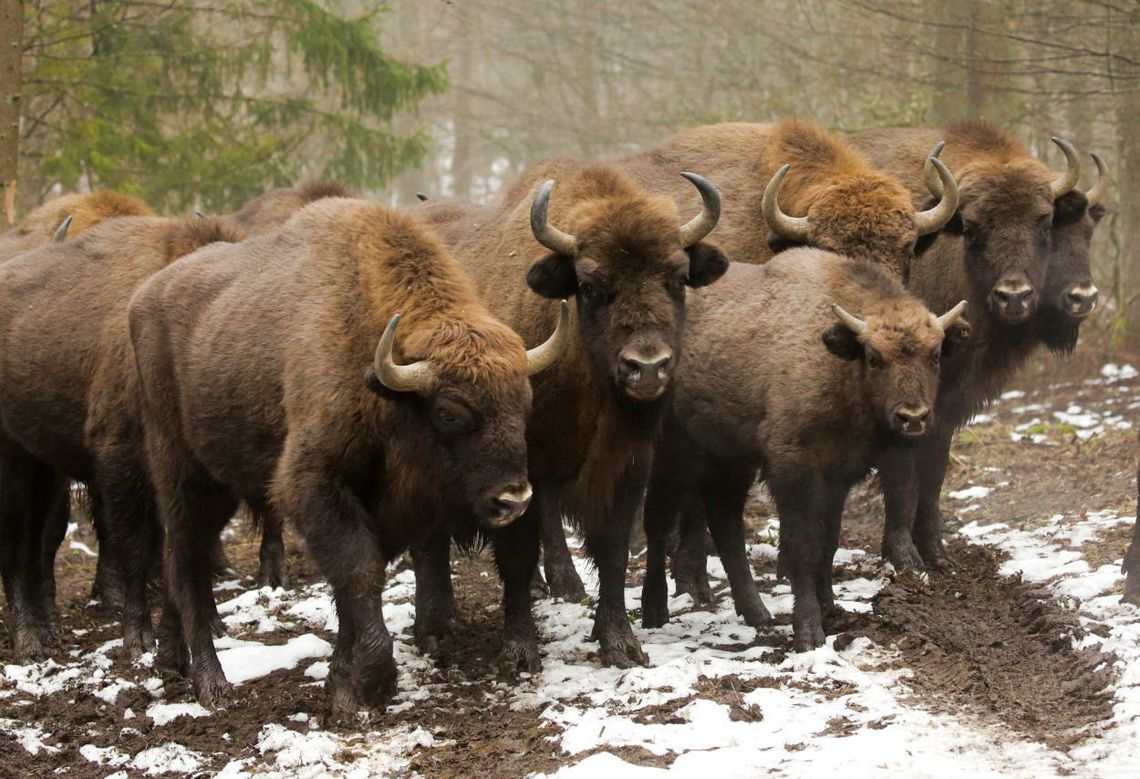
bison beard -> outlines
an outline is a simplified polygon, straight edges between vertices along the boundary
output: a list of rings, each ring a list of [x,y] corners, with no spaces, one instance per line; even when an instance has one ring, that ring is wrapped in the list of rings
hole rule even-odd
[[[131,301],[131,331],[144,391],[147,456],[165,526],[168,591],[160,634],[160,663],[191,672],[198,699],[213,706],[230,694],[208,628],[213,599],[205,569],[209,543],[240,501],[271,504],[294,521],[334,593],[340,625],[326,688],[330,719],[353,719],[360,707],[382,706],[394,688],[397,673],[381,604],[387,562],[429,533],[440,519],[495,527],[511,521],[527,505],[525,421],[531,398],[527,375],[554,361],[567,342],[569,315],[564,313],[553,339],[528,353],[517,336],[488,314],[446,250],[413,218],[367,202],[332,198],[306,208],[279,232],[234,246],[204,250],[151,279]]]
[[[1081,283],[1088,281],[1088,241],[1098,213],[1087,207],[1088,197],[1072,190],[1079,172],[1079,161],[1069,144],[1058,141],[1068,161],[1068,170],[1058,175],[1034,159],[1009,135],[984,122],[971,121],[936,130],[908,129],[875,130],[848,136],[875,164],[906,182],[916,203],[924,201],[927,186],[913,170],[933,140],[946,139],[944,158],[959,176],[961,208],[908,280],[908,288],[935,310],[962,296],[969,300],[973,337],[943,368],[935,426],[929,438],[907,451],[888,451],[881,464],[886,518],[882,553],[897,567],[948,564],[941,533],[940,496],[954,431],[999,393],[1004,383],[1042,341],[1062,351],[1073,342],[1081,316],[1057,319],[1058,302],[1049,280],[1070,274]],[[1091,192],[1098,200],[1104,189],[1098,184]]]
[[[627,667],[648,662],[626,618],[624,591],[630,527],[643,499],[653,440],[667,402],[668,386],[679,359],[686,290],[714,282],[728,264],[719,249],[699,241],[715,224],[720,197],[701,177],[684,174],[701,194],[701,214],[682,225],[676,207],[667,199],[647,196],[611,167],[557,159],[537,167],[512,184],[500,205],[484,208],[431,201],[412,209],[437,225],[489,304],[528,339],[551,318],[550,298],[574,295],[578,319],[575,339],[566,360],[534,382],[535,408],[528,426],[528,470],[536,492],[529,511],[512,527],[489,535],[504,588],[504,622],[500,667],[507,673],[541,668],[536,631],[530,608],[530,583],[537,567],[540,519],[566,513],[583,531],[587,549],[599,572],[600,588],[594,631],[602,664]],[[421,648],[435,649],[451,622],[454,600],[447,571],[447,539],[436,538],[416,550],[417,595],[416,638]],[[537,189],[533,210],[527,201]]]
[[[647,566],[642,600],[644,626],[657,628],[668,620],[665,562],[666,542],[680,515],[683,538],[701,538],[706,522],[727,571],[737,611],[753,627],[772,619],[757,590],[745,552],[742,511],[758,472],[774,497],[780,518],[780,571],[790,578],[795,598],[793,617],[796,649],[809,649],[823,642],[824,621],[832,605],[831,572],[844,502],[849,489],[867,473],[890,440],[921,435],[935,398],[940,355],[968,333],[960,305],[937,318],[878,266],[816,250],[798,249],[779,254],[763,267],[734,263],[722,283],[695,296],[685,341],[687,360],[677,377],[673,406],[656,452],[645,507]]]

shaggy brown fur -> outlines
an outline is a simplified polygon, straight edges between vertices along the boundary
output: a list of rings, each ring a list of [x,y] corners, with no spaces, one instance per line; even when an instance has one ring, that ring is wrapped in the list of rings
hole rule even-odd
[[[1096,220],[1086,216],[1086,199],[1076,190],[1054,201],[1049,185],[1060,173],[1037,161],[1009,134],[986,122],[971,120],[936,129],[898,128],[868,131],[847,138],[885,172],[898,177],[909,188],[915,207],[924,207],[930,196],[921,180],[922,162],[936,140],[947,141],[941,159],[957,174],[960,193],[959,212],[913,269],[907,286],[934,310],[944,310],[960,299],[967,299],[974,336],[943,368],[936,428],[920,446],[912,447],[909,458],[901,456],[882,473],[888,516],[884,552],[897,565],[944,564],[939,498],[953,432],[1000,392],[1002,386],[1042,340],[1061,343],[1076,336],[1074,323],[1064,323],[1065,332],[1051,336],[1046,311],[1054,303],[1040,302],[1052,264],[1059,261],[1058,272],[1087,278],[1087,243]],[[1030,305],[1045,311],[1025,321],[1007,321],[996,301],[996,288],[1012,279],[1034,290]],[[1053,246],[1065,248],[1054,255]]]
[[[313,202],[328,198],[348,198],[354,196],[350,189],[338,182],[328,181],[318,181],[300,185],[296,187],[271,190],[249,201],[239,211],[224,216],[246,235],[258,235],[274,230],[300,209]]]
[[[501,660],[505,670],[536,670],[540,665],[530,605],[529,582],[537,561],[537,527],[542,506],[557,506],[582,527],[602,582],[596,621],[603,663],[624,666],[647,662],[626,618],[623,594],[629,527],[641,501],[654,439],[668,394],[639,399],[630,392],[623,354],[671,354],[671,362],[661,369],[658,391],[663,394],[680,355],[686,288],[712,283],[723,271],[725,260],[717,248],[701,242],[686,250],[680,246],[678,228],[701,208],[681,215],[671,198],[648,195],[611,165],[588,165],[557,157],[528,171],[508,188],[496,206],[479,208],[429,202],[412,209],[436,225],[476,283],[484,300],[532,345],[546,336],[555,321],[558,297],[574,297],[578,326],[567,355],[552,369],[534,378],[535,404],[528,427],[529,471],[536,494],[531,509],[510,531],[491,538],[504,586],[504,646]],[[423,570],[446,571],[447,543],[436,541],[430,549],[443,557],[429,564],[417,562],[417,591],[437,585],[443,589],[429,599],[439,610],[425,615],[417,609],[417,640],[446,627],[452,602],[449,579],[443,573],[426,582]],[[577,238],[576,256],[548,254],[532,234],[528,216],[537,187],[548,178],[556,181],[550,200],[549,223]]]
[[[327,684],[332,713],[351,716],[363,704],[381,704],[394,685],[396,672],[380,603],[386,563],[442,520],[466,527],[488,519],[488,497],[526,485],[525,420],[530,407],[527,359],[521,339],[490,314],[445,248],[412,217],[363,200],[325,199],[304,209],[278,232],[229,247],[210,247],[154,276],[136,295],[130,306],[131,333],[144,389],[149,460],[168,537],[165,566],[173,608],[163,618],[164,662],[185,663],[174,648],[190,649],[196,692],[203,703],[212,704],[228,691],[208,630],[212,603],[207,570],[208,542],[240,501],[271,503],[294,520],[335,591],[341,631]],[[401,314],[394,357],[399,364],[425,359],[437,372],[434,384],[414,393],[391,391],[366,375],[384,327],[395,313]],[[449,431],[451,416],[466,422],[463,431]]]
[[[0,523],[29,553],[9,564],[23,567],[16,575],[24,584],[8,590],[9,603],[14,610],[29,609],[33,615],[26,626],[16,619],[18,655],[41,654],[45,618],[29,592],[39,592],[37,567],[31,564],[43,534],[45,484],[64,489],[66,478],[96,483],[109,515],[106,524],[111,533],[121,502],[98,477],[104,451],[123,457],[137,425],[136,409],[126,391],[134,375],[133,361],[127,359],[126,303],[139,282],[174,259],[173,250],[190,251],[208,242],[235,238],[229,228],[215,220],[185,220],[154,217],[124,217],[103,222],[71,240],[17,256],[0,266],[0,474]],[[136,456],[134,480],[138,482],[142,464]],[[128,618],[141,619],[137,602]],[[128,512],[144,509],[129,505]]]
[[[822,614],[831,606],[830,574],[844,500],[849,489],[869,472],[889,440],[899,434],[898,409],[934,406],[944,334],[934,315],[878,266],[803,247],[782,253],[761,268],[734,263],[722,282],[694,296],[685,343],[687,359],[678,372],[674,403],[656,454],[646,505],[646,524],[649,543],[643,610],[645,626],[658,627],[668,619],[664,562],[665,541],[683,503],[699,500],[728,573],[738,611],[754,627],[772,619],[760,600],[745,552],[742,519],[744,505],[758,471],[774,496],[781,519],[780,566],[791,578],[795,600],[793,617],[797,650],[821,645],[823,640]],[[858,335],[837,320],[830,307],[833,302],[866,321],[866,330]],[[963,323],[952,327],[947,340],[959,340],[967,331]]]
[[[0,236],[0,260],[48,243],[65,218],[70,215],[73,219],[68,231],[68,237],[74,237],[100,222],[120,216],[144,216],[152,214],[150,210],[140,199],[110,190],[100,190],[93,193],[63,195],[48,202],[30,212],[12,229]]]
[[[861,154],[837,136],[806,121],[788,120],[772,124],[728,123],[691,128],[678,133],[652,149],[619,160],[615,163],[643,186],[672,195],[684,210],[694,207],[693,192],[677,174],[685,169],[699,172],[720,189],[724,202],[721,219],[712,236],[733,261],[761,263],[789,244],[773,236],[761,213],[761,201],[767,184],[783,163],[792,166],[780,189],[780,206],[789,215],[810,217],[814,232],[809,245],[882,264],[900,278],[913,258],[917,236],[910,194],[896,179],[874,168]],[[914,174],[921,175],[923,166],[919,164]]]

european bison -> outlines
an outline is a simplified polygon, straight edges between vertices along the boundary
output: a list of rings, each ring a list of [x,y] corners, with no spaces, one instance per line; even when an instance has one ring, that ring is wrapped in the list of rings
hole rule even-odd
[[[554,363],[568,342],[569,318],[566,305],[549,341],[527,352],[520,338],[488,312],[450,254],[417,220],[376,204],[334,197],[305,208],[278,232],[233,246],[213,246],[150,278],[130,303],[130,329],[143,389],[148,460],[163,517],[168,598],[161,627],[161,661],[185,667],[188,648],[197,699],[214,705],[229,689],[214,649],[209,625],[213,604],[208,565],[210,543],[241,501],[272,505],[296,524],[334,591],[340,626],[326,686],[333,716],[352,715],[364,704],[381,704],[394,687],[396,671],[381,606],[386,564],[440,522],[491,528],[507,525],[526,508],[531,494],[526,471],[525,421],[531,405],[530,375]]]
[[[587,549],[599,571],[600,595],[594,625],[602,664],[627,667],[648,662],[626,618],[624,591],[630,527],[643,499],[655,437],[668,402],[668,387],[681,358],[687,289],[708,285],[721,276],[728,262],[720,250],[701,240],[715,227],[720,207],[716,190],[700,176],[683,174],[700,193],[703,205],[697,216],[683,224],[673,200],[645,193],[612,167],[557,159],[536,167],[511,185],[500,204],[484,209],[430,201],[413,209],[438,225],[490,307],[532,343],[552,322],[557,298],[573,296],[578,322],[566,360],[534,381],[535,405],[528,427],[529,471],[536,495],[524,517],[506,530],[490,534],[504,589],[504,626],[501,662],[504,671],[541,668],[531,607],[530,582],[538,560],[539,514],[557,504],[584,530]],[[417,553],[417,641],[429,649],[446,629],[454,607],[447,567],[448,540],[438,534]],[[539,190],[532,206],[523,195]]]
[[[1137,482],[1137,512],[1131,542],[1122,562],[1122,571],[1126,576],[1124,594],[1121,601],[1140,606],[1140,447],[1138,447]],[[1138,443],[1140,443],[1140,434],[1138,434]]]
[[[247,202],[236,212],[218,216],[248,236],[258,235],[275,230],[306,205],[327,198],[351,198],[354,194],[344,184],[334,181],[318,181],[302,184],[292,188],[282,188],[271,190]]]
[[[1074,188],[1079,176],[1079,159],[1070,144],[1054,139],[1067,158],[1067,170],[1058,176],[1034,158],[1006,132],[981,121],[969,121],[937,129],[902,128],[867,131],[848,138],[880,167],[907,183],[917,204],[926,198],[926,187],[914,169],[935,140],[947,141],[942,156],[957,173],[960,196],[960,209],[921,260],[913,266],[907,287],[936,311],[963,297],[969,301],[974,335],[943,367],[937,414],[931,434],[918,445],[889,450],[880,466],[886,509],[883,552],[896,566],[945,565],[946,559],[941,533],[939,499],[954,431],[997,394],[1004,383],[1042,339],[1034,316],[1042,304],[1056,236],[1086,218],[1086,197]]]
[[[782,249],[805,245],[883,264],[903,279],[916,253],[921,251],[933,235],[953,216],[957,205],[955,188],[924,210],[915,212],[909,192],[896,179],[875,168],[861,153],[835,134],[807,122],[788,120],[772,124],[728,123],[686,129],[651,149],[624,158],[614,163],[644,187],[670,194],[682,209],[689,206],[693,195],[675,182],[676,171],[697,169],[717,183],[725,205],[714,238],[732,261],[762,263]],[[924,157],[916,161],[916,174],[921,171]],[[943,179],[948,183],[954,181],[947,171]]]
[[[683,523],[705,516],[728,574],[738,611],[754,627],[771,619],[757,592],[745,553],[742,510],[758,472],[775,500],[780,519],[780,569],[790,577],[794,596],[794,645],[799,651],[823,644],[823,619],[832,604],[831,570],[844,502],[851,487],[866,476],[890,441],[919,439],[931,428],[942,355],[951,353],[968,334],[964,300],[937,317],[879,265],[803,247],[781,253],[763,266],[733,263],[721,283],[692,297],[684,345],[686,359],[678,366],[672,407],[656,452],[645,507],[648,558],[642,601],[644,626],[656,628],[668,620],[664,543],[681,507],[695,502],[702,511],[684,511]]]
[[[189,220],[154,217],[123,217],[98,224],[69,241],[19,255],[0,266],[0,525],[10,540],[4,550],[24,550],[17,560],[6,559],[5,580],[10,608],[15,612],[11,632],[17,659],[41,657],[50,638],[44,599],[42,569],[31,561],[40,559],[45,517],[54,497],[66,493],[69,478],[95,485],[101,501],[110,548],[117,548],[118,512],[145,512],[145,504],[113,493],[101,477],[104,459],[121,453],[104,445],[108,434],[129,423],[135,409],[123,406],[120,391],[134,374],[133,364],[123,359],[126,343],[126,304],[140,280],[191,250],[215,240],[231,240],[235,237],[214,220]],[[113,557],[120,565],[134,563],[133,555]],[[132,614],[126,613],[124,627],[131,625]],[[146,482],[137,472],[131,483]]]

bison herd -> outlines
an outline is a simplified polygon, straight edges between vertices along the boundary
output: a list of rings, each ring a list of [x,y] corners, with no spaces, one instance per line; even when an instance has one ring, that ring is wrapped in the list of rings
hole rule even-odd
[[[381,608],[387,564],[410,550],[416,575],[415,642],[430,653],[445,639],[456,614],[449,562],[450,546],[490,545],[503,587],[500,668],[506,674],[542,668],[531,603],[537,584],[560,598],[584,596],[563,535],[564,519],[578,529],[600,579],[594,630],[601,664],[629,667],[648,663],[628,616],[624,596],[631,531],[643,517],[648,546],[641,619],[647,629],[666,623],[669,557],[678,589],[706,599],[706,531],[724,563],[737,611],[750,626],[770,622],[745,554],[743,511],[756,479],[766,484],[781,516],[778,570],[793,587],[793,648],[804,651],[823,644],[833,604],[831,573],[847,493],[877,468],[885,499],[884,557],[899,567],[945,566],[939,500],[954,431],[990,400],[1039,344],[1067,353],[1097,301],[1088,248],[1103,207],[1108,172],[1098,156],[1091,188],[1080,190],[1081,157],[1058,138],[1067,166],[1052,171],[1007,133],[984,122],[839,135],[798,120],[771,124],[723,124],[689,129],[642,153],[598,162],[559,157],[534,165],[486,206],[437,197],[399,211],[357,198],[335,183],[271,191],[232,214],[158,217],[138,200],[107,191],[52,199],[0,238],[0,554],[12,649],[19,662],[46,657],[54,648],[54,558],[68,521],[73,481],[86,485],[100,546],[94,594],[121,610],[125,657],[133,661],[156,645],[159,665],[191,676],[200,703],[218,706],[231,692],[212,642],[221,627],[210,582],[223,557],[218,534],[241,505],[263,529],[260,582],[286,584],[281,524],[290,521],[331,586],[340,623],[326,688],[331,718],[383,705],[399,675]],[[147,589],[163,583],[157,630]]]

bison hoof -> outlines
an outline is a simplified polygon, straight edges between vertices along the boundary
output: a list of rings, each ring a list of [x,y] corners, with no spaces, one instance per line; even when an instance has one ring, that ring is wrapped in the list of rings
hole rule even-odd
[[[676,585],[676,595],[689,594],[696,604],[710,604],[713,600],[712,592],[705,573],[693,571],[679,571],[674,574]]]
[[[532,638],[520,638],[506,639],[499,656],[498,664],[500,672],[506,676],[514,676],[523,672],[534,674],[542,671],[542,661],[538,650],[537,639]]]
[[[97,601],[104,609],[119,611],[124,607],[125,599],[125,592],[121,580],[111,572],[109,566],[99,566],[96,572],[96,576],[89,595],[90,600]]]
[[[210,627],[211,633],[214,638],[220,638],[227,635],[227,628],[219,614],[215,613],[211,618],[210,623]]]
[[[658,628],[662,627],[669,622],[670,616],[667,603],[663,600],[657,603],[655,598],[652,602],[643,598],[642,611],[642,626],[645,628]]]
[[[124,633],[123,648],[127,661],[132,663],[140,659],[143,654],[153,650],[155,644],[153,636],[149,629],[138,628],[128,629]]]
[[[794,634],[793,647],[796,652],[801,652],[808,651],[823,646],[826,638],[825,633],[821,625],[817,624],[813,624],[800,628],[796,628]]]
[[[32,663],[49,658],[50,653],[49,649],[53,643],[50,633],[45,627],[23,625],[16,628],[12,637],[13,649],[13,654],[17,664]]]
[[[389,655],[374,666],[364,669],[359,669],[356,675],[357,681],[358,699],[363,701],[369,706],[383,711],[387,702],[397,691],[398,670],[393,657]]]
[[[534,600],[540,600],[545,598],[550,595],[550,590],[540,571],[536,568],[530,582],[529,589],[530,597]]]
[[[1121,601],[1123,603],[1129,603],[1140,606],[1140,574],[1131,572],[1127,576],[1125,584],[1125,589]]]
[[[744,620],[747,625],[754,628],[759,628],[772,622],[773,618],[769,611],[758,597],[753,601],[747,601],[737,606],[737,612]]]
[[[580,602],[587,597],[585,589],[579,576],[572,565],[566,566],[552,566],[547,568],[546,574],[551,597],[567,602]]]
[[[597,624],[595,629],[600,637],[600,661],[603,666],[611,666],[625,669],[630,668],[649,665],[649,659],[642,649],[628,622],[623,617],[621,622],[602,625]]]
[[[918,550],[925,565],[932,570],[945,571],[953,567],[953,560],[946,550],[941,538],[927,542],[919,541]]]
[[[290,584],[285,563],[283,557],[270,560],[262,560],[255,580],[259,587],[290,589]]]
[[[199,704],[208,709],[215,709],[223,707],[232,702],[233,688],[220,672],[198,674],[194,680],[194,691]]]
[[[920,570],[924,567],[924,560],[908,533],[898,537],[885,538],[883,542],[882,555],[897,570],[911,569]]]
[[[183,641],[179,638],[161,639],[158,645],[158,650],[155,662],[157,668],[185,677],[189,672],[189,658],[188,651]]]

